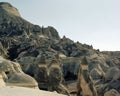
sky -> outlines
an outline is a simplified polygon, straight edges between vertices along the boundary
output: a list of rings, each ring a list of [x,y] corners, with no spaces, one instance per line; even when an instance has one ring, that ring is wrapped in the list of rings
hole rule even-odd
[[[102,51],[108,50],[109,51],[120,51],[120,0],[0,0],[2,2],[8,2],[10,3],[18,9],[22,17],[27,20],[34,24],[36,24],[42,26],[52,26],[58,31],[60,36],[63,37],[64,35],[69,38],[75,41],[79,41],[80,43],[92,45],[95,49],[99,49]]]

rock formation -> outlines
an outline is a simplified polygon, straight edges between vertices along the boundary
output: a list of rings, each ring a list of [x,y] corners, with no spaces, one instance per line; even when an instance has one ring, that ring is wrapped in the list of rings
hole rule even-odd
[[[75,42],[66,37],[60,38],[60,37],[57,31],[54,27],[50,26],[46,27],[35,25],[29,22],[21,17],[20,14],[17,9],[10,4],[6,2],[1,2],[0,5],[0,57],[0,68],[2,77],[6,84],[7,83],[13,83],[13,81],[16,86],[17,84],[15,83],[23,78],[23,82],[19,82],[19,83],[24,84],[24,82],[28,82],[28,86],[30,83],[37,87],[37,80],[40,89],[41,88],[45,90],[49,90],[48,89],[57,91],[59,93],[69,94],[69,91],[72,95],[77,93],[77,84],[76,84],[79,79],[77,76],[80,73],[78,72],[83,70],[85,68],[87,68],[87,76],[90,78],[83,80],[87,82],[87,83],[92,81],[93,82],[89,84],[91,92],[90,94],[96,94],[95,88],[97,91],[98,95],[102,96],[107,92],[112,89],[114,89],[120,93],[120,80],[119,73],[118,73],[120,69],[120,56],[119,52],[100,52],[99,50],[93,49],[92,45],[82,44],[79,42]],[[79,67],[83,65],[80,63],[82,61],[83,57],[86,57],[88,62],[88,67],[83,66],[82,70],[79,69],[81,68]],[[57,67],[52,65],[51,61],[56,58],[55,57],[58,59],[59,65],[57,62]],[[57,80],[58,77],[58,82],[54,82],[53,82],[54,74]],[[54,86],[51,85],[52,83],[57,83],[59,86],[54,85]],[[83,72],[83,78],[86,73]],[[43,54],[44,54],[44,58],[41,58]],[[36,81],[35,81],[32,77],[35,77]],[[7,59],[5,59],[1,58],[3,57]],[[29,77],[28,75],[33,76]],[[44,59],[45,57],[45,61],[44,63]],[[62,76],[61,78],[61,74],[63,74]],[[47,84],[47,83],[51,83],[51,84]],[[112,75],[113,77],[110,76]],[[50,78],[49,80],[47,79]]]
[[[34,80],[36,79],[34,79],[30,76],[26,74],[22,73],[15,73],[6,81],[8,82],[6,82],[8,86],[19,86],[24,87],[37,88],[38,87],[38,83]]]
[[[86,57],[84,57],[81,62],[80,69],[78,75],[78,86],[77,84],[78,88],[77,96],[87,96],[85,95],[90,96],[98,96],[97,91],[95,87],[92,79],[90,75],[89,76],[88,67],[88,63]]]
[[[111,90],[105,93],[104,96],[120,96],[120,95],[115,89],[111,89]]]
[[[49,85],[48,84],[48,79],[49,81],[48,77],[48,73],[49,71],[46,63],[45,58],[42,54],[41,57],[39,59],[39,64],[37,61],[38,65],[37,63],[36,68],[34,75],[34,76],[37,81],[39,85],[39,88],[42,89],[46,89],[47,90]]]
[[[6,85],[3,79],[3,77],[0,73],[0,86],[5,86]]]
[[[1,8],[0,9],[1,12],[5,12],[4,11],[8,12],[8,13],[13,15],[14,14],[16,16],[20,16],[20,15],[17,9],[10,4],[6,2],[1,2],[0,5]]]
[[[70,94],[68,90],[67,91],[67,87],[66,89],[65,87],[62,83],[62,79],[63,77],[62,72],[60,68],[59,63],[55,60],[54,59],[51,61],[51,65],[49,69],[49,85],[48,90],[51,91],[57,91],[59,93],[65,94],[69,96],[70,96]]]
[[[11,61],[5,59],[1,57],[0,58],[0,70],[1,84],[3,84],[3,86],[5,82],[5,85],[9,86],[15,86],[28,87],[32,87],[33,88],[38,87],[38,84],[35,80],[35,79],[28,75],[24,73],[21,69],[21,68],[18,63],[15,63]]]

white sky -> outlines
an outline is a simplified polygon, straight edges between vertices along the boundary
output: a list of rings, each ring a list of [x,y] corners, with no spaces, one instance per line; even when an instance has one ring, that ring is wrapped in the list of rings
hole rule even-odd
[[[64,35],[69,38],[75,41],[80,41],[78,42],[85,43],[91,45],[96,49],[105,50],[120,50],[120,4],[120,0],[0,0],[1,2],[5,1],[10,3],[16,7],[17,7],[22,17],[31,22],[32,23],[42,26],[42,25],[47,26],[52,26],[57,29],[61,37]]]

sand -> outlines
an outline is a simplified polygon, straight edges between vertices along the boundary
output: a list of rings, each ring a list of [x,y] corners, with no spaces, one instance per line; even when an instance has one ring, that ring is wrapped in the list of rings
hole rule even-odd
[[[18,87],[6,86],[0,86],[0,96],[64,96],[66,95],[59,94],[55,92],[41,91],[43,90],[29,88],[22,87]]]

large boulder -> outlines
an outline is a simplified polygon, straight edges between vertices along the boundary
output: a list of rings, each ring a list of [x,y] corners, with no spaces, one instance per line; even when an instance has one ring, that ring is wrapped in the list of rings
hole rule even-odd
[[[26,74],[22,73],[15,73],[7,80],[6,84],[9,86],[15,86],[28,87],[34,88],[38,87],[38,85],[36,81],[34,80],[36,79],[34,79],[30,76]]]
[[[38,87],[38,85],[34,78],[33,78],[30,76],[24,73],[21,68],[19,64],[15,62],[7,60],[1,57],[0,58],[0,72],[3,78],[7,85],[14,86],[30,87]]]

